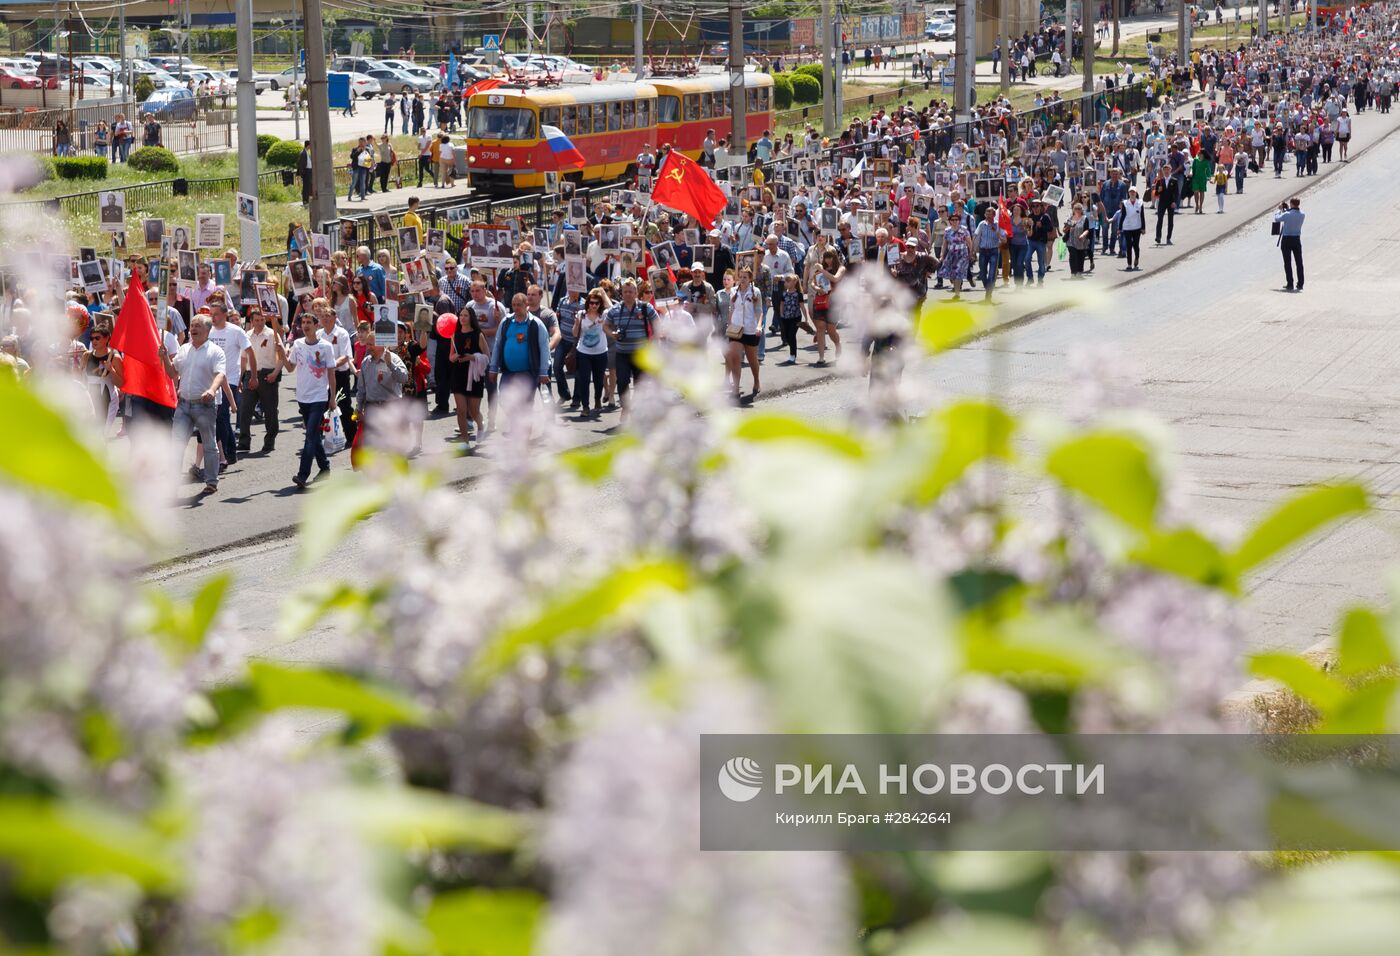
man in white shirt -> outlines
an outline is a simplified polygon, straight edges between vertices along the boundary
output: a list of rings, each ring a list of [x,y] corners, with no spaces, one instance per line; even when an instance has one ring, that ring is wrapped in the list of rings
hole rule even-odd
[[[353,441],[356,425],[352,419],[354,390],[352,380],[354,369],[353,337],[337,324],[335,312],[325,298],[316,298],[312,303],[312,312],[319,322],[318,340],[331,346],[333,354],[335,396],[347,442]]]
[[[212,343],[220,348],[226,358],[225,379],[226,383],[217,410],[218,441],[226,465],[232,465],[238,460],[233,416],[237,413],[241,397],[241,370],[244,365],[244,355],[250,348],[250,340],[243,329],[230,321],[226,304],[220,296],[209,299],[208,310],[212,325],[208,337]]]
[[[302,334],[286,353],[283,363],[284,370],[296,372],[295,394],[305,427],[305,438],[298,471],[292,481],[299,489],[304,489],[309,479],[311,463],[315,461],[319,467],[318,478],[330,471],[330,465],[322,441],[321,430],[334,388],[335,353],[332,344],[318,338],[317,320],[312,314],[302,314]]]
[[[198,266],[198,282],[189,296],[191,304],[191,312],[198,312],[206,306],[214,294],[220,290],[213,280],[211,267],[206,263]]]
[[[266,454],[273,450],[279,429],[279,399],[280,377],[284,350],[280,337],[257,305],[250,308],[250,323],[249,336],[252,346],[247,354],[250,362],[246,371],[246,381],[239,408],[239,451],[250,451],[252,414],[255,404],[261,407],[266,430],[261,453]]]
[[[181,347],[172,359],[165,343],[160,346],[159,354],[167,374],[178,379],[176,408],[173,419],[173,433],[177,448],[177,466],[182,466],[184,452],[193,431],[198,431],[202,442],[204,465],[202,475],[205,482],[204,493],[211,494],[217,491],[219,468],[215,403],[226,385],[226,360],[223,351],[209,339],[211,322],[207,315],[195,315],[190,322],[190,341]]]

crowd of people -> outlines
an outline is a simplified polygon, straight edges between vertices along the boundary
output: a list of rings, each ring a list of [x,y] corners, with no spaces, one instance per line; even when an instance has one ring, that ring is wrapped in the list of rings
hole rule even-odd
[[[331,467],[323,439],[357,448],[379,408],[406,398],[420,406],[411,452],[421,450],[423,418],[455,418],[453,441],[465,453],[492,437],[507,393],[536,415],[541,396],[563,420],[593,421],[617,411],[625,422],[646,369],[640,352],[655,339],[715,350],[715,375],[738,402],[757,398],[770,349],[786,364],[875,364],[892,339],[833,306],[842,284],[881,272],[921,304],[943,291],[954,300],[977,288],[984,298],[1041,283],[1054,268],[1081,282],[1108,258],[1139,271],[1144,232],[1170,246],[1178,213],[1225,212],[1227,198],[1292,151],[1299,177],[1347,156],[1351,111],[1390,109],[1397,66],[1388,6],[1355,13],[1354,27],[1197,51],[1189,65],[1163,59],[1161,74],[1187,72],[1205,93],[1190,103],[1164,98],[1143,116],[1080,116],[1070,106],[1016,115],[1002,99],[980,105],[971,123],[957,125],[941,100],[857,118],[832,141],[813,131],[779,140],[764,134],[743,164],[711,133],[699,158],[727,195],[726,209],[710,223],[648,203],[649,179],[666,164],[667,147],[638,156],[639,180],[588,201],[561,194],[547,223],[506,222],[509,236],[488,249],[454,230],[428,229],[413,196],[393,247],[322,249],[294,224],[288,234],[288,267],[253,294],[244,275],[264,268],[227,253],[227,270],[201,263],[196,281],[147,282],[150,263],[136,257],[101,290],[67,292],[69,325],[58,341],[44,341],[27,318],[35,289],[7,281],[0,362],[22,369],[44,362],[65,368],[88,390],[95,416],[115,435],[132,415],[172,418],[177,437],[203,439],[191,476],[209,492],[262,432],[262,452],[273,453],[281,426],[281,394],[291,385],[306,430],[291,483],[301,487]],[[113,318],[132,289],[146,297],[162,337],[161,360],[179,395],[174,411],[123,395],[123,356],[109,347]],[[1297,261],[1297,289],[1302,289],[1301,214],[1296,202],[1279,210],[1280,247]]]

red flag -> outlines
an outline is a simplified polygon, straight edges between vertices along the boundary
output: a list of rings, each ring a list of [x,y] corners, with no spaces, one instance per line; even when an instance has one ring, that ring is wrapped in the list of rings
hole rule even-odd
[[[1013,235],[1012,219],[1008,206],[1003,197],[998,197],[999,212],[998,217],[998,223],[1001,230],[1009,239]]]
[[[467,99],[474,93],[481,92],[496,88],[507,81],[501,77],[491,76],[477,81],[469,86],[463,91],[462,98]]]
[[[652,191],[652,198],[655,203],[692,215],[705,229],[710,228],[726,204],[725,195],[711,179],[705,169],[676,149],[672,149],[657,174]]]
[[[133,275],[129,285],[109,343],[110,347],[122,353],[124,377],[122,390],[125,394],[143,397],[159,405],[172,408],[177,404],[174,383],[166,373],[158,353],[160,337],[141,282]]]

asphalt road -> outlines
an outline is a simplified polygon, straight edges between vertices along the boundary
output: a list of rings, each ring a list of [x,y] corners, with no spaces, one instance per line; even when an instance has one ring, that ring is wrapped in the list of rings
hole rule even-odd
[[[1400,163],[1400,136],[1376,141],[1400,122],[1400,116],[1361,115],[1354,144],[1371,146],[1359,160],[1312,180],[1250,178],[1244,196],[1229,196],[1226,215],[1180,216],[1175,246],[1144,249],[1144,274],[1121,274],[1115,260],[1099,259],[1099,275],[1085,283],[1069,283],[1063,265],[1046,279],[1051,296],[1076,287],[1119,287],[1105,315],[1074,309],[1024,315],[1043,301],[1007,294],[1003,330],[912,371],[937,397],[986,394],[994,352],[1006,369],[1004,399],[1014,406],[1062,407],[1074,388],[1068,357],[1079,347],[1109,344],[1140,374],[1143,407],[1171,424],[1190,500],[1204,520],[1222,527],[1243,527],[1293,488],[1338,477],[1358,477],[1370,486],[1380,502],[1378,515],[1345,523],[1252,579],[1250,641],[1257,646],[1304,648],[1329,635],[1339,612],[1353,602],[1383,600],[1382,574],[1396,552],[1392,496],[1400,482],[1400,412],[1396,412],[1392,357],[1400,351],[1400,335],[1393,320],[1400,280],[1393,267],[1396,201],[1392,172]],[[268,631],[280,598],[318,572],[300,578],[291,572],[291,526],[305,498],[287,489],[300,433],[289,432],[271,459],[247,458],[226,475],[218,497],[176,511],[182,558],[153,576],[177,592],[190,590],[203,572],[215,566],[233,571],[238,582],[235,600],[245,624],[254,632]],[[802,366],[781,371],[770,364],[764,369],[765,391],[777,393],[762,404],[834,419],[846,416],[864,385]],[[1304,244],[1309,280],[1302,295],[1282,292],[1281,263],[1263,214],[1301,186],[1307,221]],[[333,631],[324,628],[274,652],[293,661],[334,655]],[[616,420],[569,424],[563,429],[572,445],[599,439]],[[489,457],[454,461],[449,476],[463,479],[490,467]],[[365,559],[354,537],[332,560],[343,569]],[[442,446],[449,419],[429,424],[429,446]]]

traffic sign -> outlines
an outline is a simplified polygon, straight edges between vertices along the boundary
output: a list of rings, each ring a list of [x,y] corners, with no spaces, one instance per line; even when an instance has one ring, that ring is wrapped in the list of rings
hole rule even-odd
[[[501,47],[501,39],[500,35],[483,35],[483,49],[488,52],[499,51]]]

